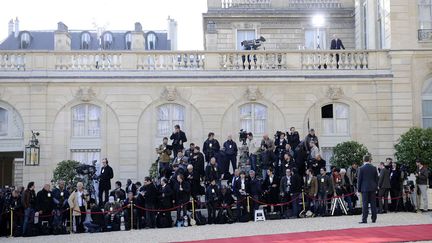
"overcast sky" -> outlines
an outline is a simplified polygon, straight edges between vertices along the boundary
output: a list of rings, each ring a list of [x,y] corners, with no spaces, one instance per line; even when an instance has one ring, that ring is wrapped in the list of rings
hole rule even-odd
[[[202,13],[206,12],[206,0],[115,0],[75,0],[71,1],[59,0],[5,0],[1,1],[0,14],[0,41],[4,40],[7,36],[8,32],[8,23],[11,18],[15,19],[17,16],[20,21],[20,30],[53,30],[57,28],[57,22],[62,21],[72,30],[94,29],[94,23],[109,30],[133,30],[135,21],[141,22],[144,30],[167,30],[167,17],[170,16],[178,22],[178,49],[183,50],[203,50],[203,42]]]

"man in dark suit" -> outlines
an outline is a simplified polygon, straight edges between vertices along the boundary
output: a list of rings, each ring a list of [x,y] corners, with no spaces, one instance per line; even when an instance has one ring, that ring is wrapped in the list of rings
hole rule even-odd
[[[331,46],[330,49],[335,50],[345,49],[345,48],[341,40],[341,39],[338,38],[337,35],[333,35],[333,38],[331,42]]]
[[[370,155],[366,155],[363,157],[364,165],[359,168],[358,179],[358,191],[362,193],[362,199],[363,203],[362,210],[362,221],[359,223],[367,223],[368,211],[368,205],[371,205],[372,218],[372,222],[375,223],[377,218],[376,197],[376,193],[378,185],[378,175],[376,167],[371,164],[371,160]]]
[[[384,162],[380,162],[380,171],[378,185],[378,186],[379,208],[378,213],[386,213],[388,210],[388,197],[390,190],[391,187],[390,182],[390,174],[389,169],[385,166]],[[383,200],[384,202],[384,210],[383,207]]]
[[[170,137],[171,140],[173,140],[172,143],[174,158],[178,156],[177,155],[178,151],[183,151],[184,148],[183,143],[187,142],[187,139],[185,133],[180,129],[180,125],[175,125],[175,130]]]
[[[337,50],[344,49],[345,51],[345,48],[341,40],[335,35],[333,35],[333,40],[331,41],[331,45],[330,49],[333,50]],[[336,58],[337,68],[339,68],[339,54],[336,54]]]
[[[108,161],[105,157],[102,161],[102,166],[101,171],[99,177],[99,190],[98,194],[99,202],[100,205],[104,205],[108,201],[109,191],[111,188],[111,184],[110,180],[113,178],[114,174],[112,168],[108,165]],[[103,193],[104,195],[104,200],[103,197]]]

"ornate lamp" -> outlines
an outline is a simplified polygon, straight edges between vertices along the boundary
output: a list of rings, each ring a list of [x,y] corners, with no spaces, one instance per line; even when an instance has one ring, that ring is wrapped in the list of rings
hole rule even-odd
[[[32,137],[28,145],[25,146],[25,166],[38,166],[40,162],[40,149],[39,142],[37,138],[40,134],[39,132],[34,132],[32,129]]]

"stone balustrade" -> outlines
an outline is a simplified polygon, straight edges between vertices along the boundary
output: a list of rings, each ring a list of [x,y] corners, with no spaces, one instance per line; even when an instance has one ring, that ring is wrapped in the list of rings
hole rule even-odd
[[[231,8],[267,8],[271,6],[271,0],[220,0],[221,6],[221,8],[226,8],[224,9]]]
[[[272,70],[277,71],[290,70],[385,70],[390,68],[389,52],[385,50],[380,51],[360,50],[304,50],[282,51],[260,50],[256,51],[140,51],[136,52],[126,51],[100,51],[96,52],[80,51],[63,52],[51,51],[34,51],[30,52],[16,51],[0,51],[0,71],[30,71],[37,70],[74,71],[78,70],[99,72],[110,71],[128,71],[139,70],[151,72],[160,70],[193,71],[201,71],[248,70]]]
[[[240,9],[301,9],[327,9],[350,8],[354,8],[355,0],[207,0],[207,5],[209,10]]]
[[[25,53],[19,52],[0,52],[0,70],[25,70],[26,58],[26,57]]]

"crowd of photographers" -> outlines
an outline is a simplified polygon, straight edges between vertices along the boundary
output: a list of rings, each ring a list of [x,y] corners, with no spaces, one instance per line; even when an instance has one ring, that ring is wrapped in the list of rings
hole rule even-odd
[[[43,185],[42,189],[36,193],[36,186],[32,181],[26,187],[6,188],[0,192],[0,231],[3,236],[11,234],[11,219],[13,223],[12,234],[16,236],[29,236],[43,234],[66,234],[72,218],[73,232],[97,232],[136,228],[147,228],[229,223],[253,220],[255,210],[264,205],[265,215],[269,218],[294,218],[332,215],[329,209],[333,198],[341,198],[344,203],[336,208],[336,212],[342,213],[342,207],[347,207],[349,213],[354,214],[358,203],[357,190],[357,174],[360,161],[354,161],[349,168],[339,168],[333,167],[327,172],[326,162],[321,156],[318,138],[312,128],[302,141],[294,127],[287,132],[277,132],[272,140],[268,135],[256,139],[252,134],[241,130],[238,145],[230,135],[221,145],[211,132],[201,148],[193,143],[186,150],[183,146],[187,140],[186,135],[177,124],[171,137],[172,143],[168,144],[169,138],[164,138],[162,143],[156,150],[158,157],[158,178],[145,177],[143,184],[128,179],[124,188],[120,181],[115,182],[115,188],[110,191],[111,179],[115,175],[105,158],[99,176],[99,195],[92,197],[81,182],[74,185],[67,185],[62,181]],[[418,161],[416,174],[416,186],[406,182],[407,172],[390,158],[379,164],[379,179],[377,197],[380,213],[391,211],[418,211],[417,191],[422,201],[422,211],[427,210],[427,190],[428,170]],[[206,217],[201,213],[201,209],[207,209]],[[172,220],[171,212],[176,212],[176,217]]]

